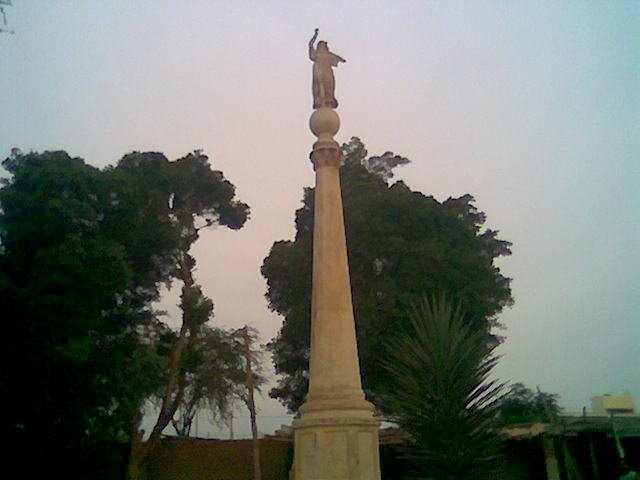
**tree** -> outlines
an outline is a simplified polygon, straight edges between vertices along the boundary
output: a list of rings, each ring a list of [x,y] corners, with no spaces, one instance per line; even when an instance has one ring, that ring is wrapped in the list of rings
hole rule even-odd
[[[500,420],[503,425],[508,425],[520,423],[547,422],[553,422],[561,410],[559,406],[559,395],[555,394],[545,393],[538,387],[535,393],[521,383],[515,383],[510,385],[508,393],[504,396],[500,403],[500,408],[499,412]]]
[[[239,229],[247,218],[248,206],[234,199],[234,188],[220,172],[211,170],[207,157],[198,151],[172,163],[159,153],[135,153],[124,157],[116,167],[99,170],[63,152],[51,152],[23,154],[16,150],[2,165],[11,175],[0,190],[0,305],[10,321],[5,324],[11,343],[3,350],[1,390],[12,414],[3,418],[5,429],[12,437],[17,448],[28,448],[36,442],[48,442],[58,449],[50,456],[66,467],[65,476],[74,478],[74,471],[68,465],[78,465],[81,453],[129,440],[145,399],[172,379],[171,370],[179,360],[183,342],[165,327],[150,305],[159,298],[159,286],[179,277],[190,291],[198,289],[190,276],[195,262],[187,251],[198,236],[198,229],[215,223]],[[185,315],[187,326],[182,337],[196,331],[201,317]],[[104,474],[95,461],[87,460],[87,467]]]
[[[343,149],[345,156],[341,177],[347,243],[360,362],[365,391],[373,400],[389,379],[376,360],[385,354],[384,338],[389,332],[404,329],[406,321],[399,313],[409,308],[411,300],[425,291],[428,296],[440,290],[450,292],[453,301],[460,302],[466,312],[465,320],[474,329],[488,333],[496,324],[496,316],[512,302],[510,280],[503,276],[494,262],[498,257],[510,254],[510,243],[499,239],[495,230],[483,229],[485,214],[477,210],[470,195],[439,202],[432,197],[410,190],[401,180],[389,186],[394,167],[408,163],[407,159],[388,152],[381,156],[367,158],[367,153],[361,141],[354,137]],[[312,239],[314,188],[305,188],[302,206],[295,214],[296,234],[294,241],[276,241],[261,267],[268,286],[266,296],[270,308],[284,316],[283,327],[269,345],[277,373],[281,375],[278,385],[269,393],[293,411],[300,407],[307,389],[310,323]]]
[[[220,172],[211,169],[207,157],[198,150],[174,162],[169,162],[161,153],[133,153],[124,157],[113,171],[114,175],[124,179],[133,198],[144,200],[142,213],[153,222],[150,227],[160,224],[166,228],[173,240],[165,261],[159,263],[159,272],[183,283],[181,299],[182,323],[168,356],[166,375],[160,395],[160,407],[156,422],[144,446],[139,425],[142,418],[142,402],[138,408],[138,413],[131,423],[131,451],[129,460],[128,477],[134,479],[144,475],[142,470],[147,457],[155,447],[162,433],[172,420],[183,402],[187,385],[186,372],[183,366],[183,354],[192,342],[196,341],[201,328],[212,316],[213,302],[205,296],[193,276],[195,260],[189,253],[191,245],[198,239],[200,230],[216,224],[236,230],[243,226],[248,217],[249,210],[247,205],[234,199],[236,189]]]
[[[51,458],[63,465],[69,460],[70,451],[78,454],[74,466],[90,451],[103,450],[127,437],[129,398],[145,395],[144,389],[156,380],[154,354],[137,352],[139,341],[135,327],[152,324],[153,311],[143,308],[154,298],[153,285],[136,272],[128,260],[127,246],[113,229],[115,209],[110,202],[111,184],[100,171],[61,151],[22,155],[17,151],[2,164],[11,175],[0,191],[1,284],[0,301],[6,317],[5,332],[11,340],[3,351],[2,392],[11,414],[2,418],[16,450],[28,449],[37,441],[51,443]],[[143,379],[132,367],[129,377],[122,377],[118,368],[136,356],[149,367]]]
[[[415,477],[441,480],[474,479],[497,479],[501,439],[496,430],[496,416],[503,384],[488,378],[498,359],[491,353],[495,347],[487,345],[485,333],[474,329],[466,322],[461,307],[453,308],[443,294],[429,301],[425,298],[416,303],[408,316],[409,329],[397,334],[389,341],[388,356],[382,362],[383,368],[395,379],[394,384],[382,397],[388,411],[394,412],[391,418],[412,438],[405,454],[415,468]]]
[[[206,408],[212,415],[214,422],[221,424],[227,422],[235,405],[239,402],[245,403],[248,395],[246,383],[247,375],[245,357],[245,343],[241,331],[233,330],[229,331],[204,325],[196,339],[190,344],[183,367],[186,372],[185,379],[186,385],[184,398],[171,423],[180,436],[188,436],[197,412]],[[267,380],[260,374],[260,351],[251,351],[254,384],[259,386]],[[248,333],[253,342],[257,337],[257,330],[249,329]]]

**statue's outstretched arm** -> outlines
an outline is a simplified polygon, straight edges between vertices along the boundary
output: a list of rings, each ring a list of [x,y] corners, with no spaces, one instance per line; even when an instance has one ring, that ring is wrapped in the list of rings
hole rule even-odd
[[[318,36],[319,30],[320,29],[316,28],[314,34],[309,42],[309,46],[310,48],[314,46],[313,45]]]
[[[346,62],[346,60],[339,56],[333,53],[331,53],[331,65],[335,67],[339,66],[339,62]]]
[[[314,43],[317,38],[319,30],[316,27],[314,34],[309,42],[309,58],[313,61],[317,60],[316,59],[316,51],[314,47]]]

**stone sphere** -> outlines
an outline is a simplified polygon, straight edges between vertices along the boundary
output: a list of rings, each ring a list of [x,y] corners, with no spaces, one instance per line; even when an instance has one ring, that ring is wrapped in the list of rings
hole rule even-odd
[[[338,132],[340,125],[340,120],[338,114],[332,109],[324,107],[314,111],[310,118],[309,123],[312,133],[317,137],[328,135],[332,137]]]

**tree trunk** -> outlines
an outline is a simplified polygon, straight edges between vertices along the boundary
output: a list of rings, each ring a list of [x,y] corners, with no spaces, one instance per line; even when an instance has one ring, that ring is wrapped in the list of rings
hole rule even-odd
[[[171,421],[184,396],[185,383],[184,378],[180,376],[182,354],[190,339],[187,335],[190,329],[183,315],[182,324],[176,341],[170,353],[168,379],[157,420],[146,443],[142,442],[142,436],[139,430],[138,419],[131,426],[131,448],[127,474],[127,480],[145,480],[145,464],[150,454],[156,446],[162,432]],[[183,256],[179,259],[180,275],[186,287],[191,288],[194,284],[193,276],[185,261]]]
[[[129,459],[127,467],[126,478],[128,480],[145,480],[145,465],[147,454],[147,450],[143,442],[142,434],[139,428],[139,423],[137,415],[132,415],[130,422],[130,426],[131,442]]]
[[[184,382],[180,378],[180,374],[182,354],[190,339],[187,335],[189,331],[189,327],[183,315],[183,319],[178,338],[171,352],[169,366],[168,379],[158,419],[150,435],[148,443],[152,446],[157,441],[161,434],[173,417],[184,395]],[[182,256],[179,260],[180,269],[180,273],[185,287],[190,288],[195,284],[191,272]],[[178,387],[175,395],[173,394],[176,387]]]
[[[247,326],[244,326],[243,333],[245,345],[245,354],[247,373],[247,388],[248,390],[247,405],[250,412],[252,436],[253,442],[253,460],[254,480],[261,480],[260,452],[256,416],[254,397],[254,390],[250,345],[250,340]]]

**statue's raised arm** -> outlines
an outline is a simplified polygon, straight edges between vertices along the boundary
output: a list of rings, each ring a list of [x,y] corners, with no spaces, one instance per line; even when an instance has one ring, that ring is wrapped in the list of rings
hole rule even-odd
[[[314,46],[316,38],[318,37],[319,29],[316,28],[314,34],[309,42],[309,58],[313,61],[317,60],[316,59],[316,51]]]
[[[335,97],[335,80],[332,67],[337,67],[340,62],[347,62],[342,57],[330,52],[326,41],[319,41],[316,48],[314,45],[318,35],[318,29],[315,29],[315,33],[309,42],[309,58],[314,62],[313,71],[313,86],[312,88],[314,101],[313,106],[314,109],[325,107],[336,109],[338,106],[338,102]]]

